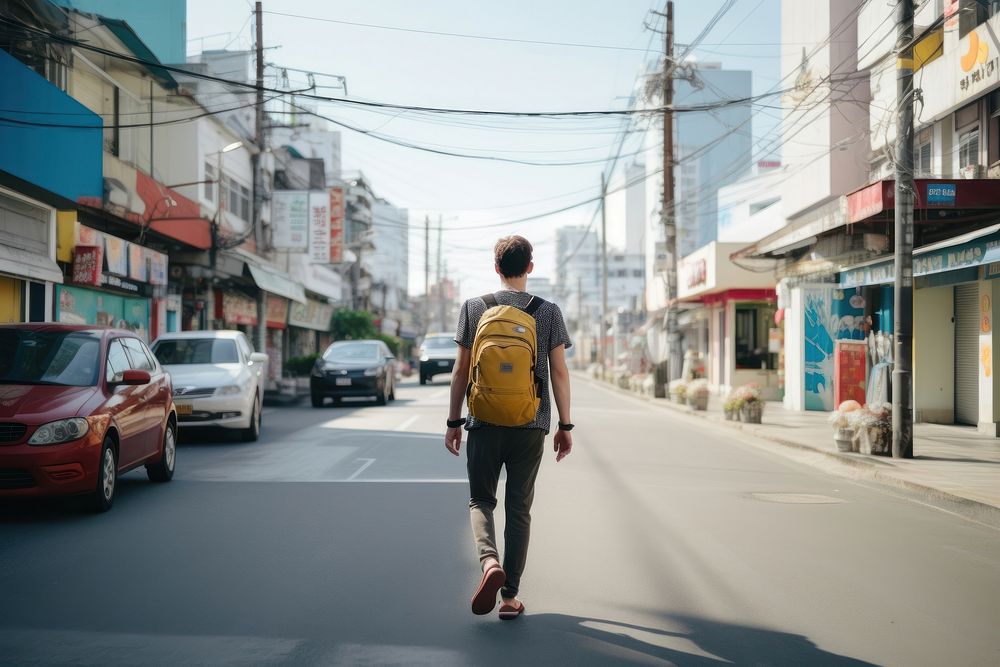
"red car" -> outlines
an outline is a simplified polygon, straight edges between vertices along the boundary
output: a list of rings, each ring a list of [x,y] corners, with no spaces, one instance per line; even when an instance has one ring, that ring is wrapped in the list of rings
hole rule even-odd
[[[90,494],[96,511],[107,511],[113,504],[119,474],[144,465],[151,481],[166,482],[173,477],[176,451],[176,420],[170,378],[144,343],[131,332],[88,326],[41,323],[0,326],[0,496],[28,496]]]

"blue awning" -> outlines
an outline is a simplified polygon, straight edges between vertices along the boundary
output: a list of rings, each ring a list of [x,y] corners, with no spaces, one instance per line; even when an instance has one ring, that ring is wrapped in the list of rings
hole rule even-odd
[[[914,251],[913,264],[913,277],[925,276],[945,272],[971,268],[1000,261],[1000,225],[993,225],[945,241],[920,248]],[[895,266],[893,258],[841,270],[839,284],[843,288],[890,283],[894,282]]]

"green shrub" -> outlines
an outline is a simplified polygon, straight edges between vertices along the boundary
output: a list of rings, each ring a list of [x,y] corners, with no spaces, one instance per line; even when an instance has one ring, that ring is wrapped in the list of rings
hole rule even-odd
[[[295,377],[308,375],[320,356],[317,352],[313,354],[295,357],[291,357],[285,362],[284,367],[285,372],[289,375]]]

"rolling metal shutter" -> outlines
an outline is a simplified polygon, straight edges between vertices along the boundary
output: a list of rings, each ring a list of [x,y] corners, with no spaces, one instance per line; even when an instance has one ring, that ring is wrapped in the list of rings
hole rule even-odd
[[[977,425],[979,415],[979,289],[978,284],[957,285],[954,289],[955,338],[955,423]]]

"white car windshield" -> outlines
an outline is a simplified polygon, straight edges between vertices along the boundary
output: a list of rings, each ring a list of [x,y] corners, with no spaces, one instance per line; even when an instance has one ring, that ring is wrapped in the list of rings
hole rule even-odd
[[[453,339],[449,337],[442,337],[429,337],[424,342],[424,346],[428,349],[440,350],[443,349],[451,349],[456,347],[457,345]]]
[[[379,360],[379,345],[372,343],[353,342],[355,343],[339,343],[331,346],[324,355],[324,360],[336,362],[372,362]]]
[[[162,340],[154,344],[153,351],[161,364],[166,365],[238,363],[239,359],[235,341],[231,339],[209,338],[192,338],[190,339]]]

